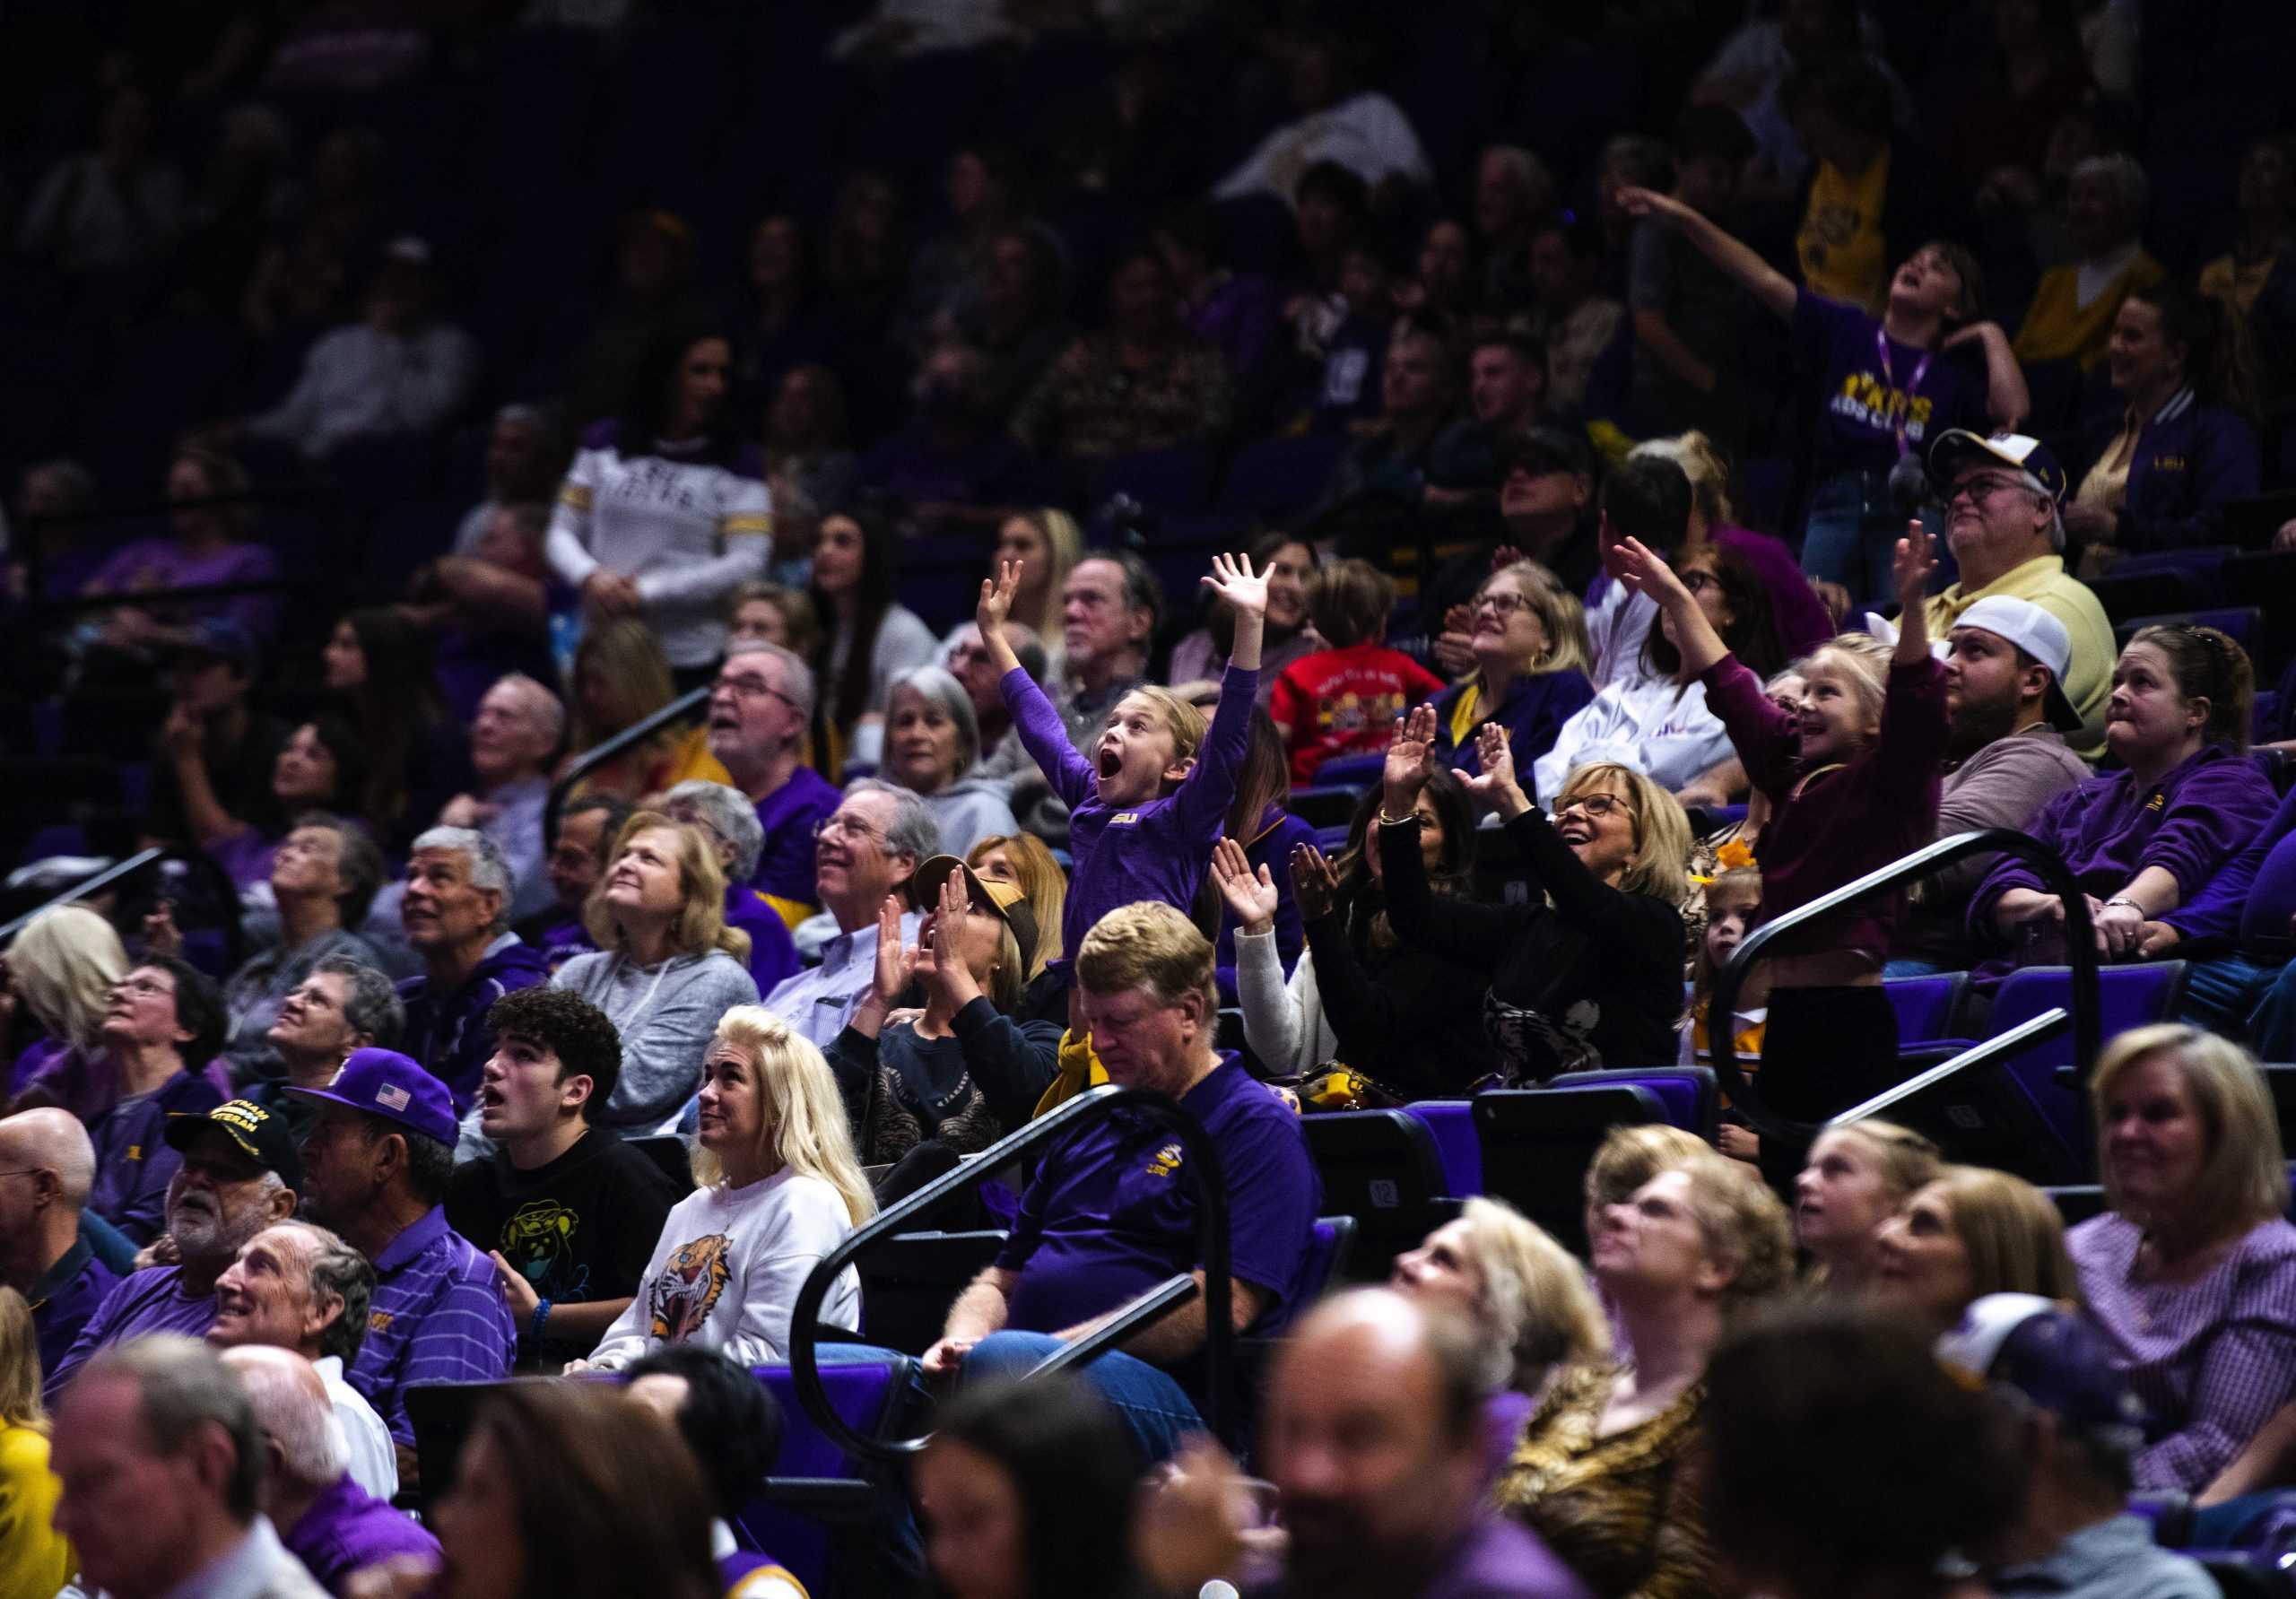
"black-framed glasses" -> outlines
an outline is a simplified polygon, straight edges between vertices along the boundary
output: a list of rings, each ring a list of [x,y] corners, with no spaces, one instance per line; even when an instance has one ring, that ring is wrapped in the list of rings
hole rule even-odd
[[[1552,819],[1559,822],[1573,810],[1581,811],[1591,819],[1598,820],[1617,813],[1626,813],[1626,802],[1617,796],[1605,794],[1592,794],[1575,796],[1557,802],[1551,813]]]
[[[1487,607],[1502,618],[1530,607],[1530,599],[1519,594],[1492,593],[1476,595],[1472,609],[1477,613]]]
[[[2027,487],[2020,479],[1988,474],[1970,479],[1952,487],[1946,495],[1946,502],[1949,508],[1966,495],[1973,505],[1980,504],[1994,493],[2006,490]]]

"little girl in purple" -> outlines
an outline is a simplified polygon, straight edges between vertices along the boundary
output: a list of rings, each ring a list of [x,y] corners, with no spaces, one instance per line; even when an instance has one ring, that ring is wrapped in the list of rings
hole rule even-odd
[[[1088,758],[1071,746],[1057,708],[1022,667],[1002,632],[1021,575],[1021,562],[1003,562],[996,581],[984,581],[977,613],[979,633],[1002,673],[1001,693],[1024,746],[1070,812],[1071,873],[1062,926],[1064,949],[1074,952],[1104,914],[1130,903],[1158,900],[1190,911],[1224,822],[1248,745],[1261,653],[1268,587],[1245,555],[1220,555],[1205,580],[1234,611],[1236,630],[1217,708],[1207,732],[1203,714],[1161,686],[1138,686],[1118,700]]]

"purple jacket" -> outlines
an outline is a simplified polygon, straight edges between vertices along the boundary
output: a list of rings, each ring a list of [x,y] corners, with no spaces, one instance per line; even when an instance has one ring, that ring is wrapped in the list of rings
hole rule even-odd
[[[1478,704],[1474,726],[1495,721],[1507,731],[1510,753],[1518,771],[1526,772],[1536,759],[1552,749],[1563,724],[1595,698],[1594,689],[1584,673],[1567,668],[1560,671],[1517,675],[1509,682],[1500,705]],[[1479,751],[1473,736],[1453,745],[1451,725],[1453,709],[1470,685],[1456,684],[1436,700],[1437,729],[1435,755],[1463,773],[1480,774]]]
[[[2289,938],[2296,908],[2296,791],[2292,791],[2246,847],[2228,860],[2197,893],[2160,918],[2187,942],[2205,938],[2252,940]]]
[[[510,992],[548,983],[552,975],[543,954],[507,933],[492,943],[471,975],[450,995],[433,996],[427,976],[404,978],[396,988],[407,1018],[401,1048],[449,1086],[457,1116],[466,1113],[474,1100],[482,1071],[493,1050],[493,1038],[483,1021],[493,1004]]]
[[[728,883],[725,898],[724,918],[727,926],[746,933],[752,941],[747,967],[761,995],[800,969],[801,964],[787,922],[760,891],[744,884]]]
[[[1092,926],[1110,910],[1139,901],[1159,901],[1189,912],[1222,829],[1248,742],[1258,673],[1231,665],[1223,673],[1221,700],[1189,775],[1173,792],[1118,812],[1099,799],[1096,769],[1072,746],[1059,713],[1025,670],[1016,667],[1003,678],[1000,690],[1022,741],[1059,797],[1070,807],[1071,886],[1063,915],[1063,946],[1072,959]]]
[[[2141,785],[2126,771],[2097,777],[2047,802],[2030,826],[2030,836],[2062,854],[2083,892],[2103,899],[2118,892],[2142,870],[2157,865],[2175,876],[2181,903],[2190,903],[2239,850],[2250,842],[2274,812],[2276,797],[2270,783],[2247,756],[2217,743],[2205,746],[2153,784]],[[1993,907],[2002,893],[2012,887],[2047,891],[2038,876],[2022,863],[2005,856],[1995,865],[1970,900],[1969,927],[1980,943],[1998,943],[1993,929]]]
[[[2138,432],[2127,474],[2121,517],[2111,543],[2130,552],[2167,550],[2220,542],[2223,505],[2257,493],[2259,481],[2259,446],[2254,430],[2236,412],[2199,403],[2195,391],[2188,387],[2171,397]],[[2091,465],[2112,449],[2125,423],[2118,417],[2091,441]]]
[[[302,1562],[316,1580],[332,1595],[343,1595],[351,1575],[399,1555],[422,1555],[436,1561],[441,1554],[439,1543],[415,1518],[368,1493],[347,1473],[313,1501],[292,1527],[281,1529],[281,1543]]]

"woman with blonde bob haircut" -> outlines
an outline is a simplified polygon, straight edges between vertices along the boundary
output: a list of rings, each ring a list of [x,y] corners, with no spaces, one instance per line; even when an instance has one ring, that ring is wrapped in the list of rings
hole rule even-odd
[[[2163,1024],[2124,1032],[2104,1050],[2090,1080],[2100,1163],[2109,1211],[2074,1228],[2068,1242],[2091,1318],[2111,1340],[2159,1431],[2133,1464],[2138,1489],[2200,1491],[2226,1467],[2278,1408],[2296,1395],[2296,1229],[2283,1218],[2290,1193],[2274,1103],[2253,1056],[2232,1041],[2187,1025]]]
[[[1524,560],[1495,569],[1486,578],[1468,608],[1469,647],[1475,662],[1472,672],[1436,700],[1437,736],[1442,758],[1465,774],[1482,770],[1476,730],[1487,723],[1503,726],[1514,761],[1525,771],[1552,746],[1562,726],[1595,697],[1590,679],[1594,659],[1583,604],[1546,567]]]
[[[63,1588],[77,1567],[71,1544],[50,1525],[60,1486],[49,1465],[48,1421],[41,1403],[42,1374],[32,1314],[24,1296],[13,1288],[0,1287],[0,1500],[10,1508],[4,1532],[0,1532],[0,1592],[9,1595],[48,1595]]]
[[[1067,890],[1066,876],[1048,847],[1033,834],[992,834],[978,840],[965,856],[966,864],[985,880],[1011,882],[1020,888],[1038,929],[1037,944],[1025,976],[1031,983],[1041,976],[1048,963],[1063,957],[1061,926]]]
[[[859,1165],[838,1085],[820,1050],[762,1006],[744,1004],[726,1012],[709,1044],[691,1165],[698,1189],[670,1211],[637,1295],[581,1369],[618,1369],[662,1345],[693,1343],[748,1366],[785,1361],[790,1346],[790,1317],[798,1290],[819,1261],[875,1213],[875,1203]],[[860,1308],[858,1275],[849,1269],[831,1287],[820,1310],[823,1325],[857,1329]]]
[[[1478,1329],[1493,1364],[1492,1385],[1535,1401],[1557,1369],[1606,1360],[1613,1348],[1609,1325],[1578,1262],[1544,1230],[1502,1202],[1477,1196],[1465,1201],[1461,1215],[1429,1234],[1420,1247],[1396,1258],[1390,1285],[1413,1298],[1450,1304],[1468,1316]],[[1518,1423],[1528,1414],[1517,1407]]]
[[[698,828],[682,826],[658,812],[642,811],[631,816],[614,839],[605,872],[585,907],[584,924],[599,950],[568,960],[552,979],[552,986],[573,991],[604,1012],[620,1033],[623,1052],[622,1077],[596,1122],[649,1134],[677,1115],[694,1095],[713,1026],[731,1006],[756,1003],[759,992],[747,967],[751,938],[724,923],[725,882],[714,842]]]
[[[2015,1291],[2076,1304],[2082,1297],[2078,1279],[2069,1257],[2061,1216],[2050,1197],[2020,1178],[1990,1169],[1949,1165],[1912,1194],[1874,1233],[1870,1294],[1882,1307],[1924,1321],[1939,1334],[1957,1325],[1970,1302],[1988,1294]]]
[[[10,1089],[19,1088],[49,1061],[69,1049],[92,1050],[113,989],[130,967],[119,935],[101,915],[79,905],[65,905],[41,913],[19,935],[6,954],[9,975],[46,1035],[27,1047],[15,1065]]]

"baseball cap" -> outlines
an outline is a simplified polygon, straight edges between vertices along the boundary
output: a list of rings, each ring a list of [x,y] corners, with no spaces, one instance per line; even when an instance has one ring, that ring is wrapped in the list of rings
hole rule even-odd
[[[233,1099],[204,1113],[172,1113],[164,1125],[162,1136],[170,1147],[182,1151],[210,1127],[222,1133],[248,1157],[276,1175],[291,1189],[300,1189],[302,1177],[297,1143],[283,1119],[274,1112],[248,1099]]]
[[[937,905],[944,883],[952,874],[962,873],[971,901],[988,908],[1013,932],[1023,971],[1032,965],[1039,934],[1032,909],[1018,884],[981,878],[969,865],[955,856],[944,855],[927,858],[916,871],[912,884],[912,901],[921,912],[930,913]]]
[[[1954,429],[1941,433],[1929,448],[1927,458],[1929,475],[1941,491],[1950,491],[1952,480],[1965,465],[1987,462],[2017,470],[2053,500],[2062,503],[2067,490],[2066,474],[2048,446],[2030,436],[2003,433],[1985,438],[1969,430]]]
[[[1974,628],[1996,634],[2032,656],[2051,671],[2051,682],[2044,700],[2044,712],[2052,726],[2066,733],[2079,731],[2084,721],[2062,688],[2070,666],[2071,640],[2063,622],[2032,602],[2006,595],[1991,595],[1976,600],[1951,622],[1952,629]]]
[[[250,673],[256,665],[257,647],[252,635],[242,625],[227,618],[213,617],[192,622],[177,647],[178,656],[198,656],[227,662]]]
[[[396,1051],[368,1047],[349,1055],[331,1084],[325,1090],[288,1088],[286,1093],[309,1103],[338,1105],[396,1123],[413,1132],[451,1147],[457,1142],[457,1128],[451,1095],[445,1083],[415,1060]]]
[[[1998,1292],[1972,1301],[1956,1327],[1941,1337],[1935,1348],[1940,1360],[1976,1379],[2014,1388],[2035,1406],[2057,1415],[2066,1426],[2131,1452],[2144,1441],[2148,1414],[2116,1361],[2110,1343],[2084,1320],[2039,1295]]]
[[[1501,478],[1519,471],[1535,477],[1558,473],[1594,475],[1594,465],[1589,448],[1579,435],[1560,428],[1541,426],[1500,439],[1493,448]]]

